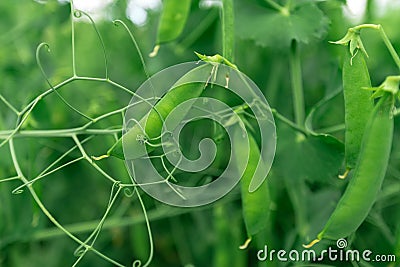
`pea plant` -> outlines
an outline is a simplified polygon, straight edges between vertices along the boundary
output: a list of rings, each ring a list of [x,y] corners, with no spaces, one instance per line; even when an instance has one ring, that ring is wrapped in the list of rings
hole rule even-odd
[[[163,0],[160,7],[140,7],[139,1],[112,1],[101,18],[77,7],[73,1],[41,1],[21,0],[25,5],[0,4],[5,35],[0,37],[0,67],[1,71],[0,116],[0,266],[360,266],[376,266],[376,254],[381,256],[381,266],[396,266],[400,256],[399,198],[400,180],[398,127],[400,70],[398,17],[389,10],[384,16],[374,12],[375,1],[369,1],[362,21],[355,26],[343,13],[344,0],[319,1]],[[370,250],[369,258],[328,258],[325,253],[331,247],[342,253]],[[135,17],[127,12],[140,9],[147,15],[147,21],[140,25],[132,23]],[[300,258],[303,251],[316,253],[314,258]],[[279,250],[288,251],[283,258],[271,252]]]

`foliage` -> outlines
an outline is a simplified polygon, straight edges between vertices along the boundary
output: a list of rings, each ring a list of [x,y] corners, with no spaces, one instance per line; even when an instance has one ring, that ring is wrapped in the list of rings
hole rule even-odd
[[[18,0],[0,2],[0,175],[0,266],[97,266],[131,266],[136,259],[144,265],[149,258],[152,266],[275,266],[307,265],[312,263],[258,262],[256,253],[266,245],[272,249],[299,249],[314,238],[328,220],[352,174],[345,181],[336,178],[345,171],[344,154],[344,107],[341,70],[345,48],[328,43],[342,38],[352,23],[342,13],[342,1],[329,0],[275,1],[237,0],[233,2],[235,31],[225,32],[219,16],[221,8],[217,6],[206,8],[198,1],[193,0],[183,31],[167,43],[156,38],[161,10],[148,10],[148,21],[143,25],[137,26],[126,18],[126,1],[115,1],[107,8],[107,16],[93,24],[83,12],[71,13],[69,4],[64,1],[47,1]],[[199,60],[194,53],[212,55],[229,50],[229,38],[234,36],[234,57],[227,59],[253,80],[262,90],[273,110],[277,128],[277,150],[275,160],[268,177],[269,202],[259,204],[268,206],[269,212],[262,222],[264,228],[256,234],[246,250],[238,250],[247,237],[243,218],[240,185],[216,203],[197,208],[177,208],[160,203],[133,186],[123,161],[112,157],[96,162],[91,157],[105,154],[121,135],[123,114],[135,90],[151,75],[174,64]],[[392,151],[383,186],[370,213],[359,229],[348,238],[348,249],[370,249],[375,253],[399,255],[400,233],[399,220],[400,164],[399,120],[395,116]],[[376,31],[364,29],[361,36],[366,51],[372,86],[378,86],[388,75],[397,75],[399,70]],[[370,11],[364,17],[365,22],[381,24],[393,44],[394,50],[400,51],[399,15],[393,9],[379,18]],[[182,143],[189,158],[198,158],[197,145],[202,138],[212,135],[209,122],[196,122],[185,130],[188,136]],[[211,171],[193,174],[187,183],[203,182],[218,176],[226,162],[220,157],[222,163]],[[237,100],[224,93],[223,88],[216,88],[212,94],[233,106],[238,106]],[[111,22],[120,18],[131,31],[144,58],[145,66],[123,24]],[[322,241],[314,247],[316,251],[335,245],[334,241]],[[368,263],[345,262],[342,266],[373,266]],[[157,43],[162,43],[155,58],[148,56]],[[35,52],[41,42],[49,44],[50,54],[43,45]],[[312,264],[321,264],[336,265],[327,261]],[[71,36],[75,36],[75,44],[71,47]],[[255,132],[255,140],[259,143],[259,133]]]

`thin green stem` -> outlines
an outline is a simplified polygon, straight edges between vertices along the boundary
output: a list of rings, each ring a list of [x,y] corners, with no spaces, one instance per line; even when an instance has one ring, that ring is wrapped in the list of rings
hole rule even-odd
[[[11,139],[9,143],[9,145],[11,156],[13,163],[15,169],[19,178],[26,181],[26,178],[25,178],[21,169],[19,165],[19,163],[17,159],[13,140]]]
[[[7,236],[0,240],[0,249],[10,244],[18,242],[47,240],[62,237],[65,233],[59,228],[55,226],[43,229],[39,229],[31,234]],[[170,218],[195,211],[207,210],[214,206],[204,206],[196,208],[178,209],[164,205],[161,209],[153,209],[147,212],[147,219],[150,221],[155,221],[163,219]],[[104,230],[109,229],[125,227],[145,222],[145,217],[139,215],[120,217],[116,217],[115,214],[104,222],[102,229]],[[66,225],[64,229],[68,229],[69,233],[76,235],[90,232],[95,228],[98,223],[98,220],[94,220],[90,221],[82,222]],[[225,204],[236,200],[241,195],[237,194],[232,194],[223,199],[222,199],[220,204]]]
[[[128,27],[123,21],[119,20],[115,20],[113,21],[114,25],[118,26],[118,24],[122,25],[126,31],[129,35],[131,40],[134,45],[137,52],[139,56],[141,64],[142,64],[143,70],[145,74],[147,79],[150,79],[150,76],[144,59],[143,55],[137,42],[134,36]],[[155,90],[153,87],[151,83],[150,83],[154,97],[156,94],[155,95]]]
[[[150,223],[146,208],[137,188],[136,186],[134,189],[136,194],[137,194],[138,199],[143,212],[145,223],[146,221],[146,226],[149,239],[150,251],[149,256],[146,262],[143,267],[145,267],[149,266],[152,260],[154,252],[154,246],[153,242],[152,233],[150,225]],[[138,260],[133,262],[132,266],[142,266],[140,265],[142,264],[138,265],[137,264],[142,262],[138,261]]]
[[[285,8],[274,1],[272,0],[265,0],[265,2],[271,6],[273,8],[280,12],[283,12],[281,11]]]
[[[305,109],[304,98],[303,85],[302,76],[301,61],[299,48],[297,42],[293,41],[290,53],[290,67],[291,79],[293,99],[293,105],[294,109],[295,121],[298,126],[303,126],[305,118]]]
[[[8,108],[9,107],[15,114],[19,115],[20,114],[18,110],[8,101],[3,97],[4,96],[0,94],[0,100],[4,102]]]
[[[382,38],[392,57],[399,70],[400,70],[400,60],[399,56],[394,48],[386,34],[383,29],[381,25],[379,25],[379,31]]]
[[[92,232],[86,240],[75,250],[75,254],[80,255],[80,259],[88,250],[85,246],[91,241],[89,246],[92,247],[97,239],[98,236],[101,230],[104,223],[110,212],[110,211],[122,188],[117,184],[119,183],[115,183],[112,187],[109,200],[106,211],[104,213],[100,221]],[[118,188],[116,192],[115,192],[114,188],[116,187]],[[77,263],[79,259],[75,262]],[[82,252],[83,247],[84,251]]]
[[[132,95],[135,95],[135,93],[130,90],[126,87],[115,82],[111,80],[107,80],[108,83],[128,93]]]
[[[78,257],[73,266],[77,266],[81,261],[87,252],[91,251],[103,259],[115,266],[124,266],[94,248],[93,246],[102,229],[121,190],[124,186],[119,181],[114,179],[104,171],[90,159],[83,146],[84,142],[97,134],[109,134],[116,135],[121,131],[121,127],[118,129],[87,129],[92,125],[97,122],[110,116],[121,114],[130,106],[108,112],[94,119],[85,115],[74,108],[61,96],[57,90],[63,86],[76,80],[80,80],[95,81],[107,83],[132,95],[137,95],[127,88],[110,80],[108,76],[108,71],[106,51],[102,38],[93,20],[86,13],[74,9],[73,0],[70,1],[71,19],[72,72],[72,77],[67,79],[60,83],[53,86],[46,75],[40,61],[39,52],[42,47],[48,47],[47,43],[39,45],[36,55],[39,67],[50,88],[39,95],[27,105],[20,112],[13,106],[0,94],[0,100],[18,116],[15,129],[4,131],[0,131],[0,139],[5,139],[0,143],[0,147],[8,142],[10,148],[12,161],[17,174],[16,176],[2,179],[0,179],[0,183],[15,180],[20,180],[24,184],[12,192],[17,193],[21,193],[24,186],[28,189],[38,207],[42,210],[43,214],[55,225],[55,229],[61,233],[66,235],[79,244],[77,251]],[[89,237],[83,242],[58,222],[41,201],[33,187],[35,182],[68,166],[81,160],[84,159],[94,168],[113,183],[107,208],[100,221],[96,223],[94,228],[87,230],[92,232]],[[23,137],[70,137],[75,141],[76,145],[65,153],[41,172],[36,178],[32,179],[24,176],[18,162],[14,144],[15,137]],[[29,116],[40,100],[52,93],[57,94],[63,102],[73,110],[83,116],[89,119],[89,122],[80,127],[70,129],[52,130],[21,130],[21,128]],[[100,40],[103,50],[105,66],[105,78],[85,77],[81,77],[77,75],[76,63],[75,30],[75,23],[74,19],[79,17],[83,14],[88,17],[92,24]],[[150,254],[148,259],[144,266],[148,266],[153,256],[153,252],[154,248],[149,219],[143,202],[137,190],[137,185],[133,184],[134,190],[138,195],[139,201],[142,208],[147,226],[150,242]],[[63,158],[76,149],[78,147],[82,155],[57,167]],[[130,34],[138,51],[144,67],[147,77],[149,77],[144,61],[137,44],[132,35]],[[89,135],[90,137],[80,141],[77,135]],[[137,96],[142,101],[146,102],[151,101]],[[1,240],[0,246],[4,246],[5,241]],[[137,266],[138,261],[134,261],[133,266]],[[119,223],[121,218],[117,218]],[[141,261],[138,266],[142,266]],[[154,96],[151,100],[155,100]]]
[[[42,47],[45,47],[48,52],[50,52],[49,45],[46,43],[40,43],[36,50],[36,58],[37,64],[44,78],[51,89],[62,101],[62,102],[75,112],[82,116],[90,121],[93,119],[81,112],[70,104],[53,86],[50,81],[45,72],[43,67],[41,63],[40,56],[40,51]]]
[[[101,44],[103,56],[104,57],[105,73],[105,79],[108,79],[108,62],[106,50],[104,42],[102,37],[94,21],[90,15],[85,12],[80,10],[79,12],[83,14],[90,20],[91,24],[93,27],[95,31],[97,36],[98,36],[100,44]]]
[[[129,35],[131,40],[135,47],[139,56],[140,60],[146,76],[146,78],[149,78],[149,75],[146,64],[144,60],[143,54],[142,54],[139,46],[134,36],[128,27],[123,21],[119,20],[114,20],[113,22],[116,26],[119,24],[121,24]]]
[[[79,244],[83,245],[92,251],[99,256],[113,264],[117,266],[124,267],[123,265],[117,262],[103,254],[94,248],[86,245],[78,238],[71,233],[65,228],[54,218],[41,201],[34,190],[31,184],[27,186],[27,187],[36,203],[49,220],[61,231],[68,236],[73,240]],[[19,165],[15,151],[13,139],[10,139],[9,146],[12,160],[16,171],[23,183],[28,183],[29,181],[25,177]]]
[[[155,90],[148,71],[147,68],[146,63],[144,60],[143,55],[135,38],[132,33],[129,29],[127,25],[121,20],[114,20],[113,22],[115,26],[116,25],[121,24],[128,33],[130,38],[136,49],[139,55],[140,61],[142,64],[143,69],[147,79],[149,80],[150,86],[154,97],[157,97],[156,90]],[[142,100],[146,101],[158,115],[164,123],[163,118],[158,110],[154,108],[154,105],[148,102],[140,96],[132,92],[133,95],[136,96]],[[124,87],[120,85],[118,85],[122,90]]]
[[[51,87],[44,92],[38,96],[27,105],[20,113],[21,115],[26,113],[30,110],[32,109],[32,105],[36,105],[37,101],[43,98],[52,93],[53,93],[53,89]],[[71,77],[58,84],[53,86],[54,89],[56,90],[63,86],[64,86],[72,82],[76,78]]]
[[[351,28],[354,29],[356,31],[358,31],[364,29],[371,29],[378,30],[381,36],[381,37],[390,53],[395,63],[399,69],[400,71],[400,58],[390,41],[383,28],[380,24],[362,24]]]
[[[70,3],[71,21],[71,42],[72,60],[72,69],[73,77],[77,76],[76,66],[75,43],[75,29],[74,16],[75,12],[73,4],[73,1],[71,0]]]
[[[18,192],[21,192],[22,188],[32,184],[45,177],[61,169],[77,162],[85,158],[82,156],[78,158],[77,158],[66,163],[46,173],[42,174],[31,180],[26,183],[23,184],[14,189],[13,192],[14,194]]]
[[[76,128],[57,130],[26,130],[20,131],[14,134],[13,135],[14,130],[0,131],[0,139],[8,139],[11,134],[13,138],[21,137],[34,137],[38,138],[55,137],[71,137],[74,135],[107,135],[121,132],[122,128],[110,129],[85,129],[82,127],[78,127],[80,128]]]
[[[271,109],[272,114],[273,112],[274,117],[288,125],[290,127],[297,131],[301,132],[306,135],[309,135],[309,132],[303,127],[294,123],[281,114],[275,109]]]
[[[13,176],[15,177],[3,178],[5,179],[0,179],[0,183],[9,181],[18,180],[20,179],[20,176]]]
[[[96,164],[87,154],[81,143],[81,142],[76,135],[73,135],[72,137],[79,149],[81,153],[85,160],[89,162],[94,168],[106,178],[112,182],[112,183],[116,183],[117,181],[109,175]]]
[[[39,97],[37,98],[36,98],[30,107],[26,112],[26,113],[22,115],[22,119],[19,122],[16,128],[13,130],[11,132],[0,144],[0,148],[8,142],[12,140],[13,136],[18,132],[28,117],[29,115],[40,99]],[[20,120],[21,116],[21,114],[19,117]]]
[[[71,153],[77,149],[77,145],[75,145],[72,147],[67,151],[63,153],[63,154],[50,164],[43,170],[42,170],[38,176],[38,177],[44,175],[52,168]],[[92,135],[81,141],[81,144],[83,144],[87,142],[88,141],[93,138],[93,135]]]
[[[41,201],[32,187],[28,187],[32,196],[37,204],[45,215],[48,217],[51,222],[65,234],[71,238],[73,240],[79,244],[83,245],[86,249],[90,250],[100,257],[113,264],[120,267],[124,267],[125,266],[121,264],[110,258],[99,251],[93,247],[89,246],[85,244],[79,239],[72,234],[57,221],[45,207],[43,203]]]
[[[353,30],[358,31],[362,29],[366,29],[368,28],[376,30],[379,30],[380,25],[378,24],[373,24],[367,23],[369,24],[361,24],[356,26],[351,29],[355,29]]]
[[[235,36],[234,29],[234,17],[233,0],[222,0],[222,31],[223,55],[228,61],[233,62],[234,60],[234,34]]]
[[[328,134],[341,131],[345,130],[346,127],[345,124],[337,124],[339,125],[328,126],[330,127],[322,128],[314,131],[318,132],[323,133],[324,133]]]
[[[47,90],[38,96],[23,109],[19,114],[18,123],[15,129],[11,131],[0,131],[0,139],[6,139],[0,143],[0,147],[9,141],[12,137],[17,136],[26,136],[26,135],[39,137],[40,135],[48,137],[53,136],[68,136],[70,137],[74,134],[83,134],[87,133],[98,134],[111,134],[116,132],[119,130],[111,130],[91,129],[85,130],[90,126],[100,120],[115,114],[125,111],[127,107],[122,108],[102,115],[90,121],[82,127],[72,129],[60,130],[48,130],[26,131],[20,131],[21,127],[33,109],[40,100],[56,90],[74,81],[79,80],[94,81],[103,82],[107,82],[116,87],[130,94],[137,95],[125,87],[111,80],[102,78],[88,77],[81,77],[77,76],[75,77],[71,77]],[[141,99],[147,103],[151,99]]]

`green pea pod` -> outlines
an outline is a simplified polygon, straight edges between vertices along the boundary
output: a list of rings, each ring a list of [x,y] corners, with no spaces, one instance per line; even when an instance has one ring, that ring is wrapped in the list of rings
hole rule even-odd
[[[163,8],[159,24],[157,36],[157,45],[168,42],[172,41],[179,37],[183,30],[189,13],[190,12],[191,0],[163,0]]]
[[[164,120],[175,107],[187,100],[194,98],[199,97],[207,84],[200,82],[190,82],[192,81],[207,80],[210,75],[213,66],[209,64],[204,64],[188,72],[177,81],[173,87],[173,89],[168,91],[142,119],[126,133],[111,147],[107,153],[107,155],[130,160],[145,156],[154,149],[154,146],[148,146],[144,145],[144,139],[156,145],[159,144],[160,139],[154,143],[152,140],[158,138],[161,134]],[[181,114],[182,120],[186,114],[183,111]],[[123,146],[130,148],[124,151]]]
[[[243,213],[244,220],[248,237],[248,241],[240,248],[245,248],[253,236],[266,227],[270,212],[269,213],[270,198],[269,189],[266,180],[260,186],[256,191],[252,192],[249,191],[249,186],[257,168],[263,167],[262,162],[259,166],[260,154],[259,148],[253,136],[248,132],[249,152],[249,156],[246,168],[241,179],[241,190]],[[247,148],[245,140],[243,137],[242,131],[239,127],[234,131],[233,144],[237,152],[235,155],[235,160],[239,166],[243,159],[243,153]]]
[[[330,239],[335,240],[349,236],[352,233],[360,226],[367,216],[374,203],[384,178],[386,171],[390,154],[393,136],[393,118],[392,111],[394,104],[394,97],[392,93],[384,91],[382,96],[378,101],[370,115],[363,138],[360,150],[359,158],[354,171],[354,175],[346,189],[336,208],[326,224],[323,230],[318,234],[317,239],[313,241],[305,247],[309,247],[323,239]]]
[[[345,123],[346,127],[345,134],[345,147],[346,173],[355,167],[360,150],[362,138],[365,131],[369,116],[373,109],[373,101],[371,97],[371,92],[362,88],[367,87],[371,87],[371,82],[367,66],[362,51],[357,51],[353,58],[347,48],[343,65],[343,85],[345,109]]]

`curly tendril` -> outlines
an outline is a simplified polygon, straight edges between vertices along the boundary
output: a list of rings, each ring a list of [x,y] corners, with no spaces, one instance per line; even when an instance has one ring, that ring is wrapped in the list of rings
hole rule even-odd
[[[17,195],[22,193],[25,191],[22,189],[14,189],[12,192],[12,194]]]
[[[74,256],[77,257],[82,257],[87,251],[87,249],[82,246],[81,246],[76,249],[75,250],[73,253]]]
[[[135,193],[135,191],[131,188],[125,187],[123,191],[124,195],[129,198],[133,197]]]
[[[12,191],[12,194],[16,194],[14,195],[20,194],[24,192],[24,189],[23,188],[27,186],[31,185],[34,183],[31,181],[27,181],[29,182],[24,183],[16,188]]]
[[[54,93],[56,93],[59,98],[71,109],[83,117],[91,121],[93,121],[93,119],[81,112],[71,105],[54,87],[51,83],[48,77],[45,72],[43,67],[41,63],[40,56],[40,50],[43,48],[45,48],[47,52],[51,53],[50,52],[50,46],[46,43],[42,42],[44,43],[39,44],[36,50],[36,58],[37,64],[43,76],[47,83]]]
[[[75,13],[75,17],[79,18],[82,17],[82,14],[89,19],[90,22],[98,38],[102,48],[103,58],[104,56],[105,74],[105,79],[107,79],[109,78],[108,73],[108,62],[106,50],[104,42],[102,37],[94,21],[90,15],[85,12],[81,10],[75,10],[74,15]],[[77,12],[79,15],[78,17],[76,14]]]
[[[138,260],[133,261],[132,266],[145,267],[152,261],[154,248],[152,234],[146,208],[137,188],[138,184],[134,182],[124,185],[93,162],[84,147],[84,143],[96,135],[116,135],[114,131],[90,128],[93,124],[97,122],[119,113],[123,114],[127,107],[109,112],[94,119],[86,115],[77,109],[61,95],[59,89],[71,82],[88,80],[106,83],[137,97],[142,102],[150,105],[159,100],[160,96],[154,94],[155,90],[152,86],[153,94],[143,99],[132,90],[109,79],[107,54],[105,45],[101,34],[92,18],[83,11],[74,9],[73,0],[70,4],[72,76],[58,84],[52,84],[43,64],[42,49],[50,53],[50,46],[46,43],[38,44],[36,51],[36,60],[38,68],[49,87],[46,91],[40,94],[20,111],[13,106],[0,94],[0,102],[4,102],[17,116],[16,124],[13,130],[2,131],[0,147],[9,142],[11,156],[16,173],[14,177],[0,179],[0,183],[15,180],[22,181],[12,192],[13,194],[30,193],[33,199],[43,213],[58,230],[75,242],[77,247],[74,252],[76,259],[73,266],[77,266],[88,251],[103,259],[114,266],[122,267],[124,265],[110,258],[95,248],[95,243],[103,228],[105,221],[109,217],[113,207],[116,206],[116,200],[125,197],[133,197],[136,193],[144,216],[149,240],[150,252],[146,262]],[[100,220],[95,227],[88,230],[89,236],[83,240],[75,235],[76,231],[63,226],[51,213],[46,207],[32,185],[37,181],[55,173],[74,163],[84,159],[108,182],[110,182],[110,199],[105,199],[107,206]],[[14,147],[14,139],[20,137],[43,137],[72,138],[75,142],[74,146],[45,167],[43,171],[35,177],[25,177],[19,164],[17,152]],[[71,110],[90,121],[76,128],[49,130],[44,129],[20,130],[37,104],[47,96],[55,93]],[[75,37],[75,27],[77,23],[77,18],[87,17],[91,23],[101,45],[104,58],[105,78],[78,76],[76,70]],[[122,21],[116,20],[114,25],[123,25],[127,31],[139,55],[146,77],[149,78],[147,68],[142,54],[132,33]],[[71,152],[79,149],[81,156],[75,157]],[[174,170],[168,173],[172,180]],[[74,158],[64,163],[66,157]],[[150,141],[143,137],[143,142],[147,143]]]
[[[149,79],[150,76],[142,53],[138,44],[132,33],[126,24],[121,20],[117,19],[118,20],[114,20],[113,23],[115,26],[122,25],[127,33],[129,34],[131,40],[135,47],[136,51],[137,51],[145,74],[147,79]],[[153,95],[154,96],[156,96],[153,86],[152,85]]]
[[[136,260],[132,263],[132,267],[141,267],[142,266],[142,262],[140,260]]]
[[[81,18],[82,16],[83,11],[75,9],[74,8],[73,15],[75,18]]]

